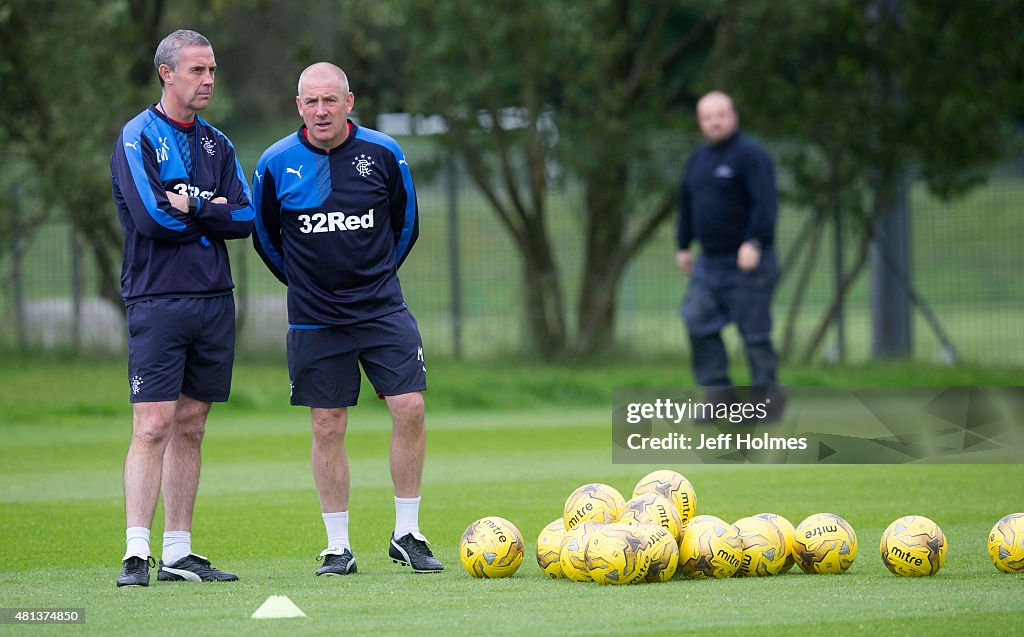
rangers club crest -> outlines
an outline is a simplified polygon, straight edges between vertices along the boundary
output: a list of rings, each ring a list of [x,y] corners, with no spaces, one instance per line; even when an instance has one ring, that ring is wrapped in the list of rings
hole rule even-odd
[[[355,166],[357,173],[362,177],[367,177],[371,174],[374,163],[372,158],[364,154],[361,154],[353,160],[352,165]]]

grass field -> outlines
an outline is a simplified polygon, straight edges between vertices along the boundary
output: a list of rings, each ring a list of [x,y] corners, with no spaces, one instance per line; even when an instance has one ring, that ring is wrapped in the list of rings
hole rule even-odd
[[[697,486],[698,510],[730,520],[764,511],[776,511],[796,523],[816,511],[838,512],[857,530],[860,546],[858,560],[844,576],[807,576],[798,571],[773,579],[689,581],[621,588],[546,580],[531,555],[539,529],[559,515],[566,495],[581,483],[602,480],[625,492],[652,467],[610,464],[610,386],[638,384],[685,384],[691,381],[673,364],[605,366],[576,371],[543,367],[503,369],[438,362],[430,367],[432,388],[428,395],[428,454],[420,525],[448,569],[437,576],[416,576],[391,563],[384,554],[394,515],[386,457],[389,425],[380,401],[366,399],[353,411],[348,440],[352,469],[351,537],[360,572],[352,577],[319,579],[312,574],[325,539],[308,462],[308,410],[288,407],[285,371],[279,366],[245,365],[237,368],[232,403],[214,408],[209,422],[194,533],[194,549],[242,577],[236,584],[156,583],[147,589],[118,590],[114,585],[123,548],[122,463],[130,429],[123,363],[6,362],[0,370],[0,607],[85,607],[86,625],[26,629],[0,625],[0,633],[81,634],[175,633],[220,634],[672,634],[744,635],[749,634],[1018,634],[1024,618],[1024,577],[998,574],[985,553],[986,532],[1002,515],[1024,509],[1024,467],[1017,465],[871,466],[675,466]],[[903,580],[891,576],[877,557],[880,532],[895,518],[912,512],[933,517],[947,534],[951,546],[945,568],[934,578]],[[472,580],[457,563],[457,542],[466,525],[485,514],[512,519],[527,540],[527,557],[515,578],[493,581]],[[890,366],[787,370],[786,382],[796,384],[1014,384],[1021,371]],[[248,617],[270,594],[288,596],[309,616],[305,619],[252,620]],[[159,509],[152,534],[157,553],[162,525]]]

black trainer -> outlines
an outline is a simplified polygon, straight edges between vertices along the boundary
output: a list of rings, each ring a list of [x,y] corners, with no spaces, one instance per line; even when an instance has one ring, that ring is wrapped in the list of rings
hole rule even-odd
[[[323,565],[315,571],[317,576],[340,576],[357,572],[357,567],[355,559],[351,551],[347,547],[343,552],[338,553],[339,548],[328,548],[318,556],[317,561],[323,561]]]
[[[409,533],[397,540],[392,534],[389,547],[389,555],[394,563],[411,566],[414,572],[421,573],[439,572],[443,570],[443,564],[433,556],[424,537],[418,534]]]
[[[147,587],[150,579],[149,568],[155,566],[155,561],[153,557],[144,558],[137,556],[130,556],[123,561],[123,569],[117,580],[117,587]]]
[[[158,581],[190,581],[199,582],[222,581],[238,581],[238,576],[212,567],[210,562],[207,558],[194,554],[190,554],[167,566],[161,559],[158,572]]]

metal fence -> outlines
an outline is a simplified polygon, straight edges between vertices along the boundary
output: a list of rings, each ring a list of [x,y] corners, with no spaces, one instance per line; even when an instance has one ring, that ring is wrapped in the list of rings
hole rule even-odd
[[[996,364],[1024,364],[1024,253],[1019,245],[1024,234],[1024,159],[1005,163],[993,171],[987,183],[960,200],[942,203],[916,184],[910,194],[912,241],[909,263],[916,291],[934,313],[934,322],[915,310],[912,326],[913,357],[921,361],[949,361],[950,353],[936,333],[944,332],[955,349],[957,360]],[[417,174],[421,238],[399,274],[408,303],[420,323],[426,349],[431,356],[496,357],[529,352],[519,253],[467,175],[440,158],[438,169]],[[13,222],[27,207],[39,205],[40,195],[29,187],[8,189],[8,200],[0,202],[5,244],[0,261],[0,319],[6,327],[0,338],[0,349],[118,351],[125,349],[124,309],[97,298],[94,267],[66,222],[49,221],[28,235]],[[673,224],[667,223],[629,268],[622,282],[616,327],[616,351],[625,354],[686,356],[687,343],[677,309],[687,283],[674,267]],[[266,270],[248,241],[235,241],[230,247],[239,315],[239,351],[242,356],[283,350],[286,329],[285,290]],[[582,254],[580,191],[570,185],[552,193],[552,230],[569,303],[575,300]],[[838,343],[834,327],[816,357],[862,360],[870,355],[871,334],[868,277],[863,275],[851,290],[842,315],[844,343]],[[826,228],[801,309],[793,313],[794,355],[800,355],[834,294],[831,229]],[[783,204],[778,231],[780,262],[795,247],[810,211]],[[775,299],[776,334],[781,343],[798,277],[785,273]],[[731,327],[726,336],[731,349],[739,348],[739,339]],[[854,250],[850,239],[842,238],[848,261]]]

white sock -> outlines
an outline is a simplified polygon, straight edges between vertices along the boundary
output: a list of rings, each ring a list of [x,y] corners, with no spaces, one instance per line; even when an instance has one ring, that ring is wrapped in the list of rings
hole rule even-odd
[[[163,534],[162,561],[167,565],[172,564],[192,553],[191,552],[191,542],[190,531],[165,531]]]
[[[348,530],[348,522],[349,514],[347,510],[346,512],[322,513],[322,517],[324,522],[327,535],[328,549],[350,549]]]
[[[395,496],[396,520],[394,538],[399,539],[410,533],[422,537],[419,530],[418,523],[418,511],[421,498],[400,498]]]
[[[123,560],[133,556],[137,556],[143,559],[148,559],[150,555],[150,529],[143,527],[128,527],[126,530],[126,540],[127,548]]]

